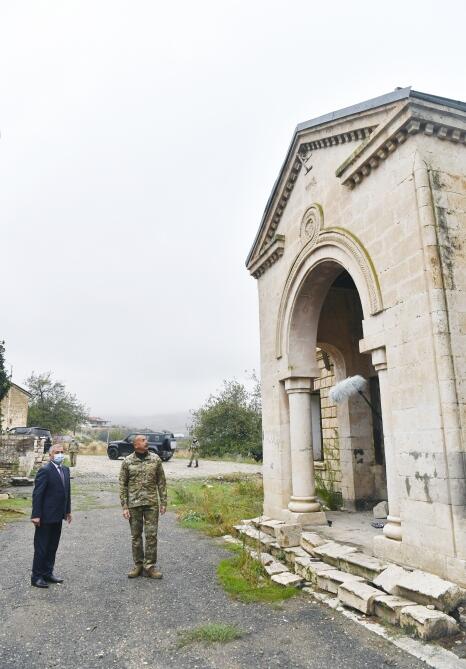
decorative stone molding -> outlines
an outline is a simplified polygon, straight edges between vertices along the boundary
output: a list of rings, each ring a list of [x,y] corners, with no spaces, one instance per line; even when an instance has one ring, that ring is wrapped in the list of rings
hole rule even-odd
[[[299,174],[310,152],[317,149],[329,148],[336,145],[368,139],[375,126],[368,126],[348,132],[340,133],[327,137],[313,139],[312,141],[304,142],[299,145],[296,152],[296,158],[291,167],[288,175],[271,216],[267,232],[261,243],[260,250],[261,254],[272,241],[290,196],[293,190]]]
[[[312,245],[316,242],[319,234],[323,226],[324,219],[323,210],[320,204],[316,203],[310,206],[306,211],[303,217],[300,228],[300,238],[303,245],[307,244]]]
[[[319,233],[315,244],[312,240],[306,244],[298,254],[292,264],[283,289],[278,315],[276,337],[276,356],[278,360],[282,355],[283,334],[285,314],[293,285],[304,263],[317,249],[327,246],[333,246],[341,249],[356,262],[363,277],[370,305],[370,315],[374,315],[384,310],[379,281],[372,261],[367,251],[359,239],[346,229],[336,227],[323,230]]]
[[[336,169],[336,176],[342,178],[342,184],[351,189],[358,185],[367,177],[402,144],[410,137],[418,133],[423,133],[428,136],[436,137],[444,141],[466,144],[466,122],[453,116],[440,118],[436,121],[434,115],[428,114],[421,109],[408,105],[404,110],[409,110],[409,117],[405,120],[387,137],[386,133],[382,133],[389,124],[377,131],[371,139],[376,139],[375,135],[381,135],[380,141],[375,141],[368,151],[364,144],[342,164]],[[363,153],[365,158],[361,159]],[[430,119],[425,117],[430,115]]]
[[[281,258],[284,252],[285,244],[285,236],[276,234],[271,243],[266,247],[255,261],[250,265],[249,270],[252,276],[257,279],[270,267]]]

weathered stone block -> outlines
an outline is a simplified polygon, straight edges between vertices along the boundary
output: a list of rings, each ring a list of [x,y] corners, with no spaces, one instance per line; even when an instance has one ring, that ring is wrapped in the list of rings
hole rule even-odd
[[[275,532],[275,538],[279,545],[283,548],[298,546],[300,545],[301,530],[303,530],[299,524],[284,524],[275,526],[274,530]]]
[[[265,521],[260,524],[260,528],[263,532],[268,534],[274,538],[275,540],[275,529],[276,527],[284,524],[284,521],[270,519]]]
[[[302,548],[299,546],[295,546],[297,547],[292,547],[283,549],[285,556],[285,560],[287,564],[293,565],[295,561],[296,557],[309,557],[308,553]]]
[[[399,594],[398,583],[401,577],[410,572],[397,565],[389,565],[386,569],[379,574],[373,581],[374,585],[383,589],[387,594],[397,595]]]
[[[268,575],[271,576],[277,574],[279,574],[285,572],[289,572],[288,568],[280,562],[276,561],[274,561],[266,565],[264,565],[264,568]]]
[[[269,565],[274,562],[274,559],[272,555],[268,553],[263,552],[259,552],[250,548],[246,547],[249,553],[253,559],[258,561],[262,563],[261,564],[265,565]]]
[[[367,615],[371,615],[373,612],[375,596],[376,597],[380,595],[380,590],[373,587],[362,581],[349,581],[341,584],[338,589],[338,597],[342,604],[355,609]]]
[[[237,538],[232,536],[233,535],[224,535],[222,538],[224,542],[236,545],[241,545],[241,541]],[[1,495],[0,498],[1,500]]]
[[[321,538],[317,533],[311,532],[302,532],[301,534],[300,543],[301,547],[308,553],[312,555],[314,548],[322,545],[329,542],[328,540]]]
[[[340,571],[340,570],[331,569],[317,574],[317,579],[316,584],[318,589],[326,591],[334,594],[338,594],[338,587],[343,583],[351,581],[356,581],[365,582],[362,578],[349,573]]]
[[[424,640],[435,639],[456,634],[459,630],[459,626],[453,618],[439,611],[427,609],[425,606],[419,605],[404,607],[400,613],[400,624],[403,630],[415,635]]]
[[[403,598],[401,598],[393,595],[383,594],[374,598],[374,614],[383,620],[393,625],[398,625],[399,623],[401,610],[409,606],[415,606],[415,603]]]
[[[295,561],[294,568],[295,572],[314,584],[316,584],[318,574],[334,569],[333,567],[314,558],[307,557],[301,558],[297,557]]]
[[[416,570],[404,574],[400,577],[397,583],[399,594],[408,598],[420,604],[428,605],[432,604],[441,611],[450,612],[466,601],[466,591],[455,584],[445,580],[435,575]]]
[[[297,575],[290,572],[284,572],[272,576],[271,580],[276,583],[283,586],[293,587],[297,587],[303,583],[303,579]]]
[[[357,552],[357,549],[353,547],[335,542],[328,542],[328,543],[315,547],[313,551],[314,555],[323,561],[329,563],[335,567],[339,567],[339,560],[352,553]]]
[[[383,519],[387,518],[388,514],[388,502],[386,501],[382,501],[373,507],[373,515],[375,519]]]
[[[382,572],[386,569],[388,565],[374,557],[362,553],[356,552],[347,555],[339,559],[339,567],[343,570],[366,579],[371,582]]]

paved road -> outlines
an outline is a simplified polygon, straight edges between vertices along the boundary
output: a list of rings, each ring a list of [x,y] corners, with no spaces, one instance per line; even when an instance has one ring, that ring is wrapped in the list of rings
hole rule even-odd
[[[162,582],[142,578],[128,581],[126,574],[131,562],[128,528],[118,507],[115,493],[109,492],[111,507],[77,511],[71,527],[65,527],[58,557],[57,572],[66,578],[65,583],[43,591],[29,586],[33,527],[27,521],[10,524],[0,532],[0,612],[0,669],[42,669],[55,667],[70,669],[145,669],[238,669],[244,667],[302,669],[337,667],[380,669],[391,667],[421,669],[425,665],[340,615],[304,597],[286,601],[281,609],[265,605],[245,604],[232,601],[217,584],[215,573],[218,562],[228,554],[222,545],[191,530],[181,528],[172,513],[162,519],[160,531],[160,565],[164,573]],[[198,644],[177,650],[178,631],[192,628],[208,622],[236,623],[245,633],[244,638],[223,646],[205,647]]]

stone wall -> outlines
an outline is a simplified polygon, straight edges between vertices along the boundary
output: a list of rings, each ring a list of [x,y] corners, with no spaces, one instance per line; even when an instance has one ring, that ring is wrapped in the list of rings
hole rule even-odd
[[[337,411],[337,407],[329,398],[329,390],[335,383],[334,364],[330,357],[320,351],[317,357],[318,363],[320,370],[320,377],[314,380],[314,390],[320,392],[322,435],[323,461],[315,461],[316,479],[320,478],[327,487],[333,485],[335,491],[341,492],[341,485],[342,477],[341,473],[339,441]]]
[[[13,476],[29,476],[34,468],[42,463],[43,455],[43,440],[35,437],[16,435],[2,435],[0,438],[0,486],[6,486]]]
[[[8,393],[1,403],[1,428],[4,430],[14,427],[27,426],[28,406],[28,402],[29,398],[28,394],[15,384],[12,384]]]

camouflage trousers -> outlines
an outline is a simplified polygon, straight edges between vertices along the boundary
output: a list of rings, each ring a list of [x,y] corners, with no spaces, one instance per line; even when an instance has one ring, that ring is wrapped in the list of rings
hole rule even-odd
[[[76,467],[77,459],[77,453],[75,452],[70,452],[69,454],[70,462],[70,466],[74,467],[75,465]]]
[[[135,507],[130,507],[130,520],[129,520],[132,539],[132,548],[133,558],[135,565],[143,565],[146,570],[155,565],[157,560],[157,543],[158,523],[159,509],[155,506],[139,506]],[[143,545],[143,532],[145,536],[145,548]]]

